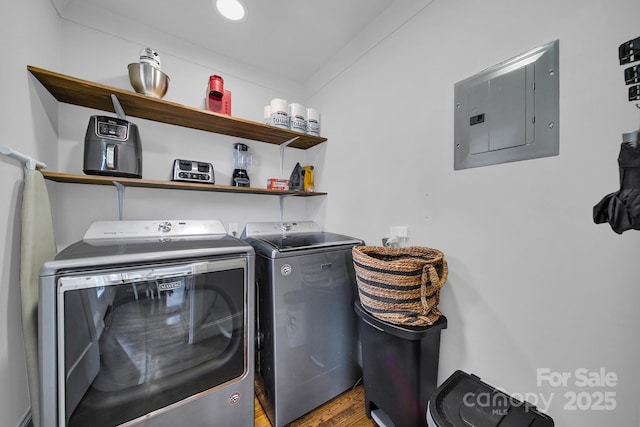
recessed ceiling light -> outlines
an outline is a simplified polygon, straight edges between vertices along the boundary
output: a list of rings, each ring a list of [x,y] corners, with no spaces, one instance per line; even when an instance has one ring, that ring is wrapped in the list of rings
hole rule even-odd
[[[237,0],[216,0],[215,2],[216,8],[221,15],[227,19],[235,22],[239,22],[243,20],[246,16],[246,9],[244,5],[241,1]]]

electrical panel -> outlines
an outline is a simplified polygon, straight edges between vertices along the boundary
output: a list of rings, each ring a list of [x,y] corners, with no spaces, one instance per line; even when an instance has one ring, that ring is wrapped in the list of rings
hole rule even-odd
[[[457,83],[454,87],[455,107],[454,127],[454,170],[557,155],[559,151],[559,44],[558,40],[533,49]]]

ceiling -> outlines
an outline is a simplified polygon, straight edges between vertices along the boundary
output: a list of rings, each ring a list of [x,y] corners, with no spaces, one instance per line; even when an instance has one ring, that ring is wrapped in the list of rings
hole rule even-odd
[[[373,33],[378,40],[369,40],[369,46],[383,38],[433,0],[242,0],[248,9],[248,15],[243,22],[233,23],[218,15],[214,7],[215,0],[191,0],[187,2],[170,0],[51,0],[61,17],[91,27],[95,14],[118,15],[134,25],[161,31],[179,39],[253,67],[269,72],[297,83],[303,84],[347,46],[365,34],[370,38]],[[361,42],[359,49],[367,49]]]

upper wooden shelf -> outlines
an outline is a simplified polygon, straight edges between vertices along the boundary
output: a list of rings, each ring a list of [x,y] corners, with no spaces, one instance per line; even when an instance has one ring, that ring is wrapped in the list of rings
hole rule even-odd
[[[199,183],[168,181],[158,181],[154,180],[120,177],[88,175],[81,175],[53,172],[42,170],[41,171],[45,179],[57,182],[100,185],[113,185],[117,182],[126,187],[135,187],[186,190],[236,193],[307,197],[328,195],[323,192],[311,192],[284,190],[272,190],[260,188],[248,187],[238,187]]]
[[[327,141],[326,138],[309,135],[239,118],[219,114],[203,109],[196,108],[161,99],[149,97],[141,94],[68,76],[32,66],[26,66],[33,76],[60,102],[116,113],[111,98],[112,93],[117,97],[126,115],[189,128],[257,141],[280,145],[297,138],[287,146],[295,148],[306,149]]]

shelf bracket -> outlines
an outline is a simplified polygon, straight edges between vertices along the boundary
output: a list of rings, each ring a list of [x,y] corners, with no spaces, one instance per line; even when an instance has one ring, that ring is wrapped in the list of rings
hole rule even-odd
[[[114,110],[116,114],[119,119],[126,120],[126,116],[124,111],[116,95],[115,94],[111,94],[111,99],[113,104]]]
[[[298,139],[299,137],[297,137],[297,136],[293,138],[280,145],[279,149],[280,151],[280,174],[284,173],[283,172],[284,155],[284,151],[285,147],[289,145]]]
[[[124,200],[125,186],[119,182],[113,181],[114,186],[116,187],[117,195],[118,208],[119,220],[123,220],[124,218]]]
[[[279,197],[280,217],[280,223],[283,223],[284,205],[284,199],[293,195],[289,194],[280,194]]]

